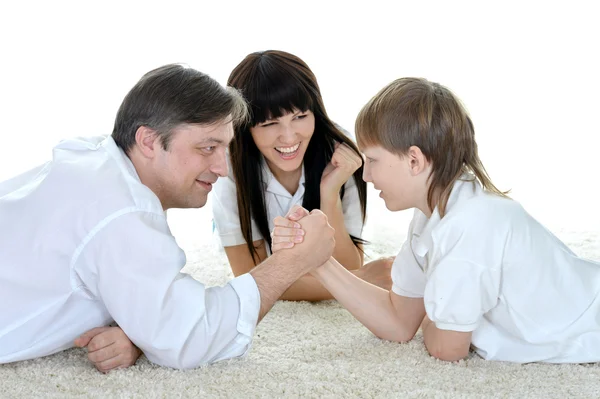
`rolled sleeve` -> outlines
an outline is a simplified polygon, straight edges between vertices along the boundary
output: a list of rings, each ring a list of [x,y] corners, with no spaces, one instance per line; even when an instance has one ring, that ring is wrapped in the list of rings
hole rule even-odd
[[[243,355],[248,351],[258,316],[260,300],[257,286],[251,276],[241,276],[222,287],[208,288],[188,275],[180,272],[185,263],[185,256],[168,229],[164,215],[136,211],[124,214],[104,223],[88,242],[77,263],[77,272],[90,291],[103,302],[110,314],[128,336],[146,355],[150,361],[161,365],[182,369],[193,368],[200,365]]]
[[[237,324],[237,331],[241,334],[237,339],[238,344],[244,349],[238,356],[245,356],[250,349],[253,335],[258,323],[258,318],[260,307],[260,293],[257,285],[253,277],[249,274],[244,274],[232,280],[230,284],[237,293],[239,300],[240,309]]]

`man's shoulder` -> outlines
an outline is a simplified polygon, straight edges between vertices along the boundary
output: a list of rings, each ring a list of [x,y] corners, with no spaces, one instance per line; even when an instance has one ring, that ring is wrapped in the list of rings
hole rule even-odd
[[[55,147],[51,169],[48,175],[48,185],[50,190],[56,188],[57,197],[61,197],[64,201],[82,212],[91,212],[99,217],[109,215],[122,209],[138,208],[153,213],[162,213],[162,207],[156,195],[146,186],[141,182],[133,166],[126,156],[112,143],[99,138],[65,140]]]

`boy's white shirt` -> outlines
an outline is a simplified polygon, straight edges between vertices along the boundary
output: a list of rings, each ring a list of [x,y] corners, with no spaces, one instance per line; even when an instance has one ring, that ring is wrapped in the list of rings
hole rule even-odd
[[[236,184],[234,179],[229,157],[228,156],[229,176],[218,180],[213,188],[212,195],[213,216],[217,232],[224,247],[239,245],[246,243],[241,231],[237,199]],[[302,173],[297,191],[293,195],[289,193],[273,175],[263,158],[261,156],[261,166],[267,212],[269,231],[273,231],[274,225],[273,220],[278,216],[285,216],[294,205],[302,205],[305,189],[305,180],[304,167],[302,167]],[[355,237],[361,237],[363,226],[362,215],[358,191],[354,178],[352,176],[345,185],[345,193],[342,202],[342,208],[345,226],[349,234]],[[252,222],[252,236],[254,241],[263,239],[253,219]]]
[[[187,259],[170,232],[160,201],[152,191],[142,184],[130,160],[109,136],[66,140],[54,148],[51,162],[0,184],[0,364],[48,355],[73,346],[75,338],[90,329],[116,322],[152,362],[173,367],[185,368],[245,354],[249,348],[257,321],[261,297],[254,280],[250,274],[242,275],[223,287],[206,288],[190,276],[179,272]]]
[[[429,219],[420,211],[416,210],[405,242],[392,267],[393,293],[408,297],[423,297],[427,314],[439,329],[472,332],[472,345],[484,359],[519,362],[563,362],[576,363],[600,361],[600,263],[580,258],[526,212],[518,202],[485,192],[472,175],[464,175],[454,186],[448,202],[446,215],[441,219],[436,208]]]

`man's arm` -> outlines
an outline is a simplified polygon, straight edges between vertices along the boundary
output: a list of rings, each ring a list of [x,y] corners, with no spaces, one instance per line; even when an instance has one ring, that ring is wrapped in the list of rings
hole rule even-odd
[[[325,215],[320,210],[315,210],[298,222],[306,234],[303,243],[296,245],[292,248],[274,254],[268,259],[250,272],[255,280],[261,295],[261,304],[259,316],[260,321],[274,304],[292,284],[301,277],[325,262],[331,255],[335,246],[334,231],[328,223]],[[307,212],[303,208],[299,208],[298,213]]]
[[[293,283],[284,293],[280,298],[281,300],[302,301],[318,301],[328,299],[333,299],[332,295],[310,274],[305,274]],[[256,267],[251,255],[246,244],[230,246],[224,248],[234,275],[238,276],[249,272]],[[263,263],[268,258],[263,240],[253,242],[257,248],[259,264]],[[282,260],[270,260],[269,264],[280,262]]]
[[[170,233],[163,214],[135,211],[104,220],[98,231],[87,243],[73,265],[74,274],[103,305],[133,343],[144,352],[151,362],[175,368],[192,368],[207,363],[243,355],[249,347],[257,322],[260,305],[260,294],[254,279],[247,274],[233,280],[224,286],[207,288],[190,276],[179,272],[185,263],[185,256]]]

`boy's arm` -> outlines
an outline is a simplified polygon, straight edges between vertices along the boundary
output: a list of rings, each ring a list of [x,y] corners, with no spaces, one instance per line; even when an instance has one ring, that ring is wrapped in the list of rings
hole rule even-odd
[[[434,357],[446,361],[458,361],[468,356],[472,336],[472,332],[464,332],[439,329],[426,315],[421,326],[423,332],[424,342],[428,352]]]
[[[421,323],[425,314],[423,299],[404,297],[378,287],[360,279],[340,265],[335,259],[331,259],[312,273],[334,297],[364,325],[377,336],[383,339],[400,342],[406,342],[413,338]]]

